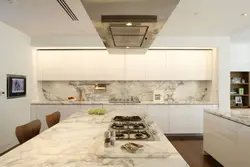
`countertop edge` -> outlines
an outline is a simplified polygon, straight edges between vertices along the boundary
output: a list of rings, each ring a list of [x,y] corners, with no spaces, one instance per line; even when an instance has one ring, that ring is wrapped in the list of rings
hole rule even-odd
[[[224,113],[220,112],[218,112],[220,110],[215,111],[217,110],[206,109],[203,111],[206,113],[220,117],[234,122],[237,123],[238,123],[245,126],[250,127],[250,122],[246,122],[246,119],[242,118],[232,117],[228,116]],[[229,113],[228,111],[227,113]]]
[[[161,103],[149,102],[133,103],[117,103],[101,102],[32,102],[29,104],[34,105],[219,105],[218,102],[199,102],[183,103],[173,103],[165,102]]]

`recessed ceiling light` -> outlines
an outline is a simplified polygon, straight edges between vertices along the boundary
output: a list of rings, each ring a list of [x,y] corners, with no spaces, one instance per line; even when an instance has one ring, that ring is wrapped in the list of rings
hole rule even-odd
[[[244,16],[248,16],[248,14],[246,13],[244,13],[240,15]]]
[[[128,26],[132,26],[132,24],[133,23],[129,22],[125,24]]]
[[[126,48],[128,49],[130,47],[127,46]]]
[[[8,0],[8,2],[13,4],[18,2],[15,0]]]

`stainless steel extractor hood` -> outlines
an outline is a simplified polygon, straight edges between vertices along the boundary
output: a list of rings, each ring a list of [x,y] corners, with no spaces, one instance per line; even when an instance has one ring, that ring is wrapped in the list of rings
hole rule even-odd
[[[179,0],[81,0],[88,14],[101,38],[105,46],[111,54],[127,53],[136,54],[140,54],[145,53],[150,46],[153,42],[156,37],[179,2]]]

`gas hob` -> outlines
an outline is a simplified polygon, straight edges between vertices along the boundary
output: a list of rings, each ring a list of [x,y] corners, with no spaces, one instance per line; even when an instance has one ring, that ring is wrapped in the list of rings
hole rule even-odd
[[[115,116],[112,120],[111,124],[110,125],[109,130],[115,130],[116,132],[116,140],[136,140],[153,141],[154,139],[153,135],[150,131],[144,120],[141,117],[137,116]]]

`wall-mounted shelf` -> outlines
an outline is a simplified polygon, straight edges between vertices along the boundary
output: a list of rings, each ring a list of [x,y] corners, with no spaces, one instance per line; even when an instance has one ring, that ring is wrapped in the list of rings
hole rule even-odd
[[[247,94],[242,94],[244,95],[238,94],[231,94],[231,96],[250,96]]]
[[[249,106],[231,106],[231,108],[249,108]]]
[[[249,85],[249,83],[231,83],[231,85]]]

